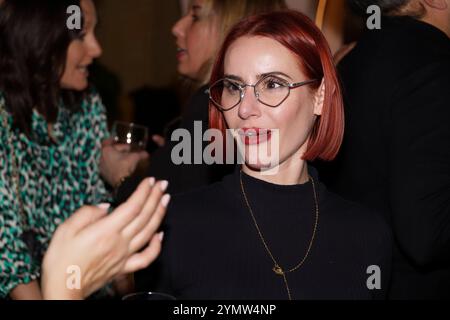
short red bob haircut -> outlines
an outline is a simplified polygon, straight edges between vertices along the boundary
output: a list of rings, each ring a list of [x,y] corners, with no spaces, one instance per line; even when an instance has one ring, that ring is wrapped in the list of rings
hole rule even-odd
[[[229,47],[238,39],[242,37],[257,36],[266,37],[277,41],[298,57],[301,70],[309,79],[323,79],[325,86],[325,94],[322,115],[318,117],[312,131],[307,150],[303,156],[303,160],[312,161],[318,159],[329,161],[335,158],[340,148],[343,139],[344,127],[344,116],[342,95],[337,74],[329,47],[325,38],[321,32],[309,18],[299,12],[291,10],[286,10],[261,14],[244,19],[232,28],[226,38],[218,54],[211,76],[210,83],[212,84],[224,77],[224,60]],[[221,130],[225,134],[226,124],[222,112],[210,102],[209,111],[210,127]],[[320,81],[310,85],[315,91],[320,87]]]

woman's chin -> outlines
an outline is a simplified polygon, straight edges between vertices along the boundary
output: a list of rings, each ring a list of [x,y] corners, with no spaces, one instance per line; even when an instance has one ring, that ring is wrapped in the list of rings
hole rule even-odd
[[[272,150],[265,150],[265,148],[261,148],[257,146],[246,146],[244,150],[245,150],[245,162],[248,166],[258,170],[265,170],[269,168],[273,168],[275,166],[279,165],[279,151],[275,152]]]
[[[247,168],[248,169],[254,172],[256,172],[262,175],[268,176],[272,176],[277,174],[279,170],[279,166],[277,165],[265,165],[259,164],[253,165],[255,164],[250,164],[246,163],[245,165]]]
[[[85,90],[87,89],[89,84],[87,80],[82,80],[84,81],[79,81],[71,83],[61,83],[61,88],[67,90],[80,91],[80,92]]]
[[[197,81],[200,80],[199,71],[193,68],[185,62],[180,62],[177,68],[178,74],[185,78],[187,78],[193,81]]]
[[[254,171],[264,171],[269,170],[273,168],[278,165],[278,163],[274,163],[269,159],[263,159],[265,160],[257,159],[252,159],[246,158],[245,163],[248,168]]]

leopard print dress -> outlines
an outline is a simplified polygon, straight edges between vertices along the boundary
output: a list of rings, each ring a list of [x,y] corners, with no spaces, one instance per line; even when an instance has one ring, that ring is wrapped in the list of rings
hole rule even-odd
[[[34,110],[32,117],[32,135],[30,139],[18,130],[11,131],[12,117],[8,115],[9,127],[0,126],[0,298],[5,298],[13,288],[20,284],[26,284],[40,277],[40,259],[32,259],[28,247],[20,238],[23,230],[19,208],[19,203],[12,171],[11,147],[8,138],[12,133],[12,140],[20,174],[20,194],[29,227],[42,250],[41,259],[56,228],[76,210],[86,204],[97,204],[111,200],[105,185],[99,175],[98,165],[101,153],[101,142],[108,134],[105,110],[97,93],[93,92],[83,102],[80,111],[72,112],[63,107],[60,108],[57,120],[53,127],[52,140],[48,134],[48,126],[46,120]],[[5,108],[5,101],[0,92],[0,107]]]

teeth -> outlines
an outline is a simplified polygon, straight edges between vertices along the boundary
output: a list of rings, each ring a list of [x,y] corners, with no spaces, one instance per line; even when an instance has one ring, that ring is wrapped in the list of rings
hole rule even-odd
[[[266,135],[270,132],[268,131],[260,131],[259,133],[255,131],[247,131],[249,132],[245,132],[241,134],[248,137],[256,136],[261,135],[259,136]]]
[[[238,134],[245,135],[249,135],[247,134],[254,135],[261,135],[270,133],[272,130],[272,129],[254,128],[239,128],[241,129],[236,129],[236,131]]]
[[[82,74],[87,75],[88,73],[88,68],[86,67],[79,67],[77,68]]]

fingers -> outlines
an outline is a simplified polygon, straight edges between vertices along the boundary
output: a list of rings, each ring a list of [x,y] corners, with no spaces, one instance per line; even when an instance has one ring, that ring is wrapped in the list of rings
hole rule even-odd
[[[109,204],[102,204],[96,207],[94,206],[84,206],[78,210],[60,226],[64,228],[64,232],[72,234],[76,234],[87,226],[97,221],[106,215],[110,206]]]
[[[167,194],[162,197],[160,202],[155,212],[152,216],[150,221],[143,228],[131,241],[129,247],[130,253],[133,253],[140,249],[147,244],[158,229],[160,227],[161,223],[164,218],[168,204],[170,200],[170,195]]]
[[[140,151],[142,152],[137,152],[123,153],[122,160],[122,165],[123,169],[127,172],[127,176],[133,173],[140,162],[143,161],[147,160],[149,158],[149,154],[144,151]]]
[[[150,157],[149,153],[145,151],[140,151],[142,152],[138,152],[139,158],[141,160],[145,160],[149,158]]]
[[[116,151],[124,153],[129,152],[131,151],[131,147],[130,145],[121,143],[122,144],[116,143],[118,144],[114,144],[113,147]]]
[[[152,190],[150,196],[147,200],[139,216],[133,221],[123,230],[123,234],[129,237],[130,239],[136,236],[149,222],[152,218],[157,208],[161,201],[162,196],[169,185],[167,181],[159,181]],[[163,217],[165,210],[162,212],[160,211],[159,215],[156,217],[155,222],[156,223]]]
[[[147,160],[145,159],[149,158],[149,154],[145,151],[141,151],[139,152],[132,152],[127,154],[127,158],[128,162],[135,163],[136,163],[142,160]]]
[[[159,135],[153,135],[152,137],[153,143],[154,141],[156,145],[160,147],[163,147],[165,144],[165,138]]]
[[[102,141],[102,147],[110,146],[114,144],[114,142],[113,138],[109,138]]]
[[[111,228],[119,232],[123,230],[127,226],[140,214],[150,195],[155,179],[153,178],[147,178],[142,181],[139,185],[135,192],[130,196],[126,202],[121,205],[110,215],[105,219],[105,223]]]
[[[142,251],[138,253],[133,255],[129,258],[125,264],[123,273],[130,273],[135,272],[141,269],[145,268],[157,258],[161,250],[162,237],[161,233],[154,235],[151,240],[148,246]]]
[[[127,166],[131,168],[131,171],[134,171],[135,168],[139,162],[147,158],[148,156],[147,152],[134,152],[130,153],[127,153],[125,157]]]

